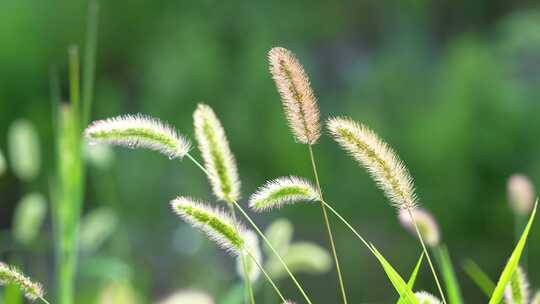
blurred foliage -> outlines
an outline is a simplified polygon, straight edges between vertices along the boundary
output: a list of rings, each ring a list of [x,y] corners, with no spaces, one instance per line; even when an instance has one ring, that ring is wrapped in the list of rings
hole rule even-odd
[[[190,136],[192,132],[191,114],[200,100],[214,107],[226,130],[239,165],[245,197],[268,178],[290,174],[312,177],[306,148],[295,144],[287,127],[278,96],[267,70],[266,51],[279,44],[296,52],[309,73],[320,102],[323,118],[342,113],[371,126],[400,153],[415,178],[422,205],[432,211],[439,221],[443,239],[457,265],[468,256],[479,262],[490,278],[498,277],[513,247],[513,217],[506,201],[505,180],[516,171],[527,174],[538,188],[540,177],[540,12],[537,1],[336,1],[164,1],[134,0],[128,3],[121,1],[102,1],[101,9],[94,119],[139,111],[165,119]],[[99,298],[100,288],[109,279],[85,274],[87,269],[107,271],[110,262],[131,287],[109,287],[101,298],[127,297],[129,288],[135,289],[143,302],[151,302],[182,288],[203,289],[217,299],[238,281],[233,261],[176,219],[166,203],[180,193],[208,199],[210,191],[203,175],[189,163],[173,162],[152,153],[117,150],[112,160],[102,154],[89,170],[84,213],[106,206],[116,214],[116,228],[91,256],[82,257],[78,286],[82,304]],[[50,65],[56,65],[66,72],[67,45],[83,42],[86,0],[0,1],[0,146],[11,164],[0,178],[1,212],[0,228],[12,228],[16,206],[24,194],[33,191],[46,192],[53,167],[53,139],[48,82]],[[418,257],[418,244],[399,225],[394,213],[367,175],[326,137],[314,148],[320,167],[321,182],[328,200],[374,243],[400,271],[408,271]],[[347,230],[336,222],[336,240],[351,300],[367,302],[388,302],[393,300],[388,281],[375,262]],[[327,245],[319,209],[299,206],[255,218],[263,227],[284,214],[294,222],[297,238]],[[52,246],[40,242],[34,251],[21,250],[3,236],[2,256],[17,256],[52,291]],[[327,288],[336,280],[334,272],[323,275],[300,277],[314,297],[328,303],[338,302],[338,289]],[[39,147],[14,146],[9,126],[22,119],[34,124]],[[22,175],[11,157],[23,157],[42,164],[47,171],[26,183],[14,177]],[[457,269],[465,298],[472,303],[483,300],[481,292]],[[540,230],[532,227],[528,257],[540,255]],[[426,268],[420,271],[417,288],[436,292]],[[529,271],[532,283],[538,286],[540,271]],[[46,224],[39,239],[50,239],[50,224]],[[540,270],[540,261],[530,258],[528,268]],[[285,292],[294,294],[292,283],[282,280]],[[67,99],[67,79],[63,79],[63,98]]]

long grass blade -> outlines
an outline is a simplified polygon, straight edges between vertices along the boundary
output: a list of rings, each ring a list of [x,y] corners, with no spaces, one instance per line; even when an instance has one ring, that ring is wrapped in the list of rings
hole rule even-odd
[[[422,252],[411,275],[408,280],[407,285],[411,290],[413,290],[420,267],[422,263],[424,257],[424,253]],[[400,297],[397,303],[399,304],[403,304],[406,303],[406,298],[404,297]]]
[[[485,295],[489,297],[493,292],[495,288],[495,284],[491,278],[483,271],[477,263],[469,259],[464,262],[463,266],[462,266],[465,272],[476,285],[483,291]]]
[[[529,232],[534,221],[535,216],[537,208],[538,198],[533,210],[529,219],[528,223],[523,232],[520,239],[515,248],[501,275],[490,299],[489,304],[499,304],[504,296],[504,291],[508,283],[511,279],[515,271],[518,266],[522,253],[526,243]]]
[[[463,299],[461,291],[455,272],[454,268],[449,255],[447,247],[445,245],[441,245],[435,248],[435,256],[440,267],[445,285],[448,298],[450,304],[463,304]]]

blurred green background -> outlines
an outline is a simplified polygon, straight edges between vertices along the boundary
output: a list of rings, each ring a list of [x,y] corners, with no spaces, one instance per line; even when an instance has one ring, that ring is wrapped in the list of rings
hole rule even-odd
[[[441,227],[444,242],[448,245],[468,303],[484,302],[483,296],[459,267],[464,258],[471,257],[496,279],[514,246],[513,216],[506,199],[506,178],[519,171],[540,184],[540,8],[537,1],[171,1],[134,0],[130,1],[101,1],[99,40],[93,120],[128,113],[144,113],[164,119],[192,137],[192,112],[201,100],[212,106],[222,121],[239,165],[244,199],[267,179],[290,174],[312,177],[307,147],[295,143],[287,126],[276,89],[268,71],[266,53],[273,45],[292,49],[307,69],[320,103],[322,116],[347,115],[372,127],[396,149],[414,176],[421,204],[433,212]],[[81,255],[77,284],[80,303],[96,303],[109,282],[129,282],[142,303],[150,303],[180,288],[202,289],[220,300],[238,281],[233,260],[170,213],[168,201],[180,194],[213,200],[205,178],[190,162],[171,161],[155,153],[115,149],[109,164],[89,167],[84,213],[107,209],[112,235]],[[12,240],[11,229],[17,204],[26,193],[41,191],[49,202],[49,180],[53,167],[49,67],[56,64],[67,75],[67,46],[84,42],[87,1],[61,1],[1,0],[0,5],[0,146],[9,168],[0,177],[0,201],[1,255],[4,260],[15,260],[54,293],[53,258],[50,212],[38,238],[25,247]],[[326,135],[315,148],[325,195],[406,276],[421,252],[416,240],[400,227],[394,211],[369,177]],[[391,303],[396,295],[376,261],[338,221],[334,221],[336,241],[352,303]],[[41,170],[37,177],[25,182],[16,177],[9,166],[8,129],[17,119],[26,119],[36,126],[41,149]],[[319,208],[298,205],[254,217],[263,228],[280,216],[289,218],[295,227],[295,240],[307,240],[327,246]],[[317,303],[339,303],[339,297],[334,270],[322,275],[299,275]],[[534,226],[529,243],[528,271],[533,285],[540,288],[540,229]],[[427,266],[421,272],[418,288],[436,292]],[[279,281],[287,293],[300,300],[290,280]]]

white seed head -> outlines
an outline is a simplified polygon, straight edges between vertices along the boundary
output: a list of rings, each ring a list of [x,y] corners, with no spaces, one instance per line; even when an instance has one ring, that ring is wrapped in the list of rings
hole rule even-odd
[[[437,221],[431,213],[425,209],[417,207],[411,211],[413,214],[421,234],[425,242],[430,246],[437,246],[440,242],[440,230]],[[398,217],[401,225],[405,228],[411,233],[415,236],[417,236],[413,221],[407,210],[400,210]]]
[[[508,195],[508,199],[510,206],[515,213],[522,215],[526,215],[531,212],[534,205],[534,201],[535,191],[533,184],[527,176],[520,174],[514,174],[508,179],[507,188]]]
[[[93,122],[85,131],[85,136],[90,144],[108,144],[121,146],[125,146],[131,148],[145,148],[157,151],[171,158],[182,158],[188,153],[191,145],[188,139],[181,135],[174,129],[170,126],[159,120],[145,115],[138,114],[136,115],[126,115]]]
[[[14,267],[6,264],[0,261],[0,285],[13,284],[19,287],[24,294],[26,298],[33,301],[44,296],[44,292],[42,286],[38,283],[32,282],[29,278],[25,276],[18,270]]]
[[[245,244],[244,257],[244,261],[246,264],[246,269],[249,276],[251,282],[255,282],[260,275],[260,270],[256,264],[253,260],[254,257],[258,263],[262,266],[262,254],[260,249],[259,242],[257,235],[253,232],[248,230],[244,235]],[[241,278],[245,280],[245,273],[241,257],[239,255],[236,262],[236,269],[238,274]],[[253,258],[248,254],[247,249],[252,256],[253,254]]]
[[[403,163],[394,151],[371,130],[367,127],[348,118],[335,117],[337,118],[330,118],[327,122],[327,127],[333,137],[341,146],[345,150],[357,161],[366,168],[379,187],[383,190],[385,194],[395,207],[402,209],[413,209],[417,204],[417,200],[412,177]]]
[[[288,300],[283,303],[284,304],[294,304],[296,303],[290,300]]]
[[[423,291],[419,291],[421,292],[416,292],[415,295],[420,304],[442,304],[442,302],[437,298],[431,294],[427,292]]]
[[[302,201],[313,201],[320,200],[320,195],[312,184],[305,179],[293,176],[282,177],[266,182],[266,184],[258,188],[256,192],[250,197],[249,206],[255,211],[261,212],[273,208],[278,208],[287,203],[291,204]]]
[[[320,136],[319,110],[316,98],[310,85],[309,79],[304,69],[292,52],[284,48],[276,47],[270,50],[268,54],[270,69],[273,78],[280,95],[289,124],[297,141],[304,144],[315,144],[318,140]]]
[[[240,182],[236,162],[231,150],[224,130],[219,120],[212,109],[207,105],[203,104],[199,104],[193,115],[196,139],[203,158],[205,163],[205,167],[209,174],[209,179],[214,193],[218,199],[229,202],[236,201],[240,198]]]
[[[211,296],[205,292],[197,290],[180,290],[168,296],[164,299],[155,304],[213,304],[215,303]]]
[[[525,304],[529,303],[529,298],[530,294],[529,289],[529,282],[526,274],[520,265],[519,265],[505,289],[504,294],[505,304]]]
[[[210,239],[214,241],[222,248],[234,255],[239,255],[243,249],[245,244],[245,229],[239,223],[235,223],[233,219],[229,214],[218,208],[213,208],[202,202],[200,202],[188,197],[178,197],[171,202],[172,210],[180,217],[195,228],[206,234]]]

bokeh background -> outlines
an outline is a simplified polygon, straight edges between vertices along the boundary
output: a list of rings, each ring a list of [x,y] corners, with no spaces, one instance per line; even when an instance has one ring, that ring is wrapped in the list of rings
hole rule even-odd
[[[421,204],[433,212],[441,227],[443,240],[449,247],[467,301],[475,304],[486,300],[459,266],[467,257],[476,260],[493,278],[497,278],[514,245],[514,218],[506,199],[506,181],[515,172],[527,174],[536,185],[540,182],[540,11],[537,1],[171,1],[102,1],[93,120],[128,113],[145,113],[166,120],[190,137],[193,133],[191,114],[201,100],[213,107],[221,119],[238,162],[244,199],[269,178],[291,174],[312,177],[307,147],[295,143],[282,112],[280,100],[268,71],[266,53],[273,45],[293,49],[307,69],[320,103],[322,116],[347,115],[372,127],[397,150],[414,177]],[[178,289],[203,289],[219,302],[238,281],[233,259],[177,219],[170,211],[167,202],[181,193],[213,201],[206,178],[189,162],[173,161],[154,153],[116,149],[96,166],[89,165],[84,214],[106,209],[108,222],[96,224],[98,244],[86,253],[82,251],[77,280],[79,303],[99,303],[100,293],[113,281],[131,287],[141,303],[151,303]],[[17,204],[26,193],[39,192],[50,202],[49,179],[54,170],[49,79],[49,67],[56,64],[67,75],[67,46],[85,41],[86,1],[23,1],[5,0],[0,2],[0,146],[8,166],[0,178],[1,257],[15,261],[47,287],[54,299],[53,244],[49,212],[36,240],[23,247],[14,240],[12,230]],[[411,270],[420,252],[417,241],[398,224],[395,211],[370,179],[326,134],[315,148],[323,187],[327,198],[406,275]],[[354,303],[389,303],[395,300],[394,291],[374,259],[341,223],[333,220],[337,244],[350,297]],[[10,169],[9,127],[20,118],[32,122],[38,133],[41,167],[37,177],[24,182]],[[319,207],[297,206],[254,217],[263,228],[277,218],[287,217],[295,227],[294,239],[327,245]],[[340,303],[334,270],[320,275],[299,275],[317,303]],[[534,227],[529,242],[529,274],[533,286],[540,288],[540,228]],[[421,272],[418,288],[436,292],[427,266]],[[279,281],[287,293],[300,300],[290,280]]]

